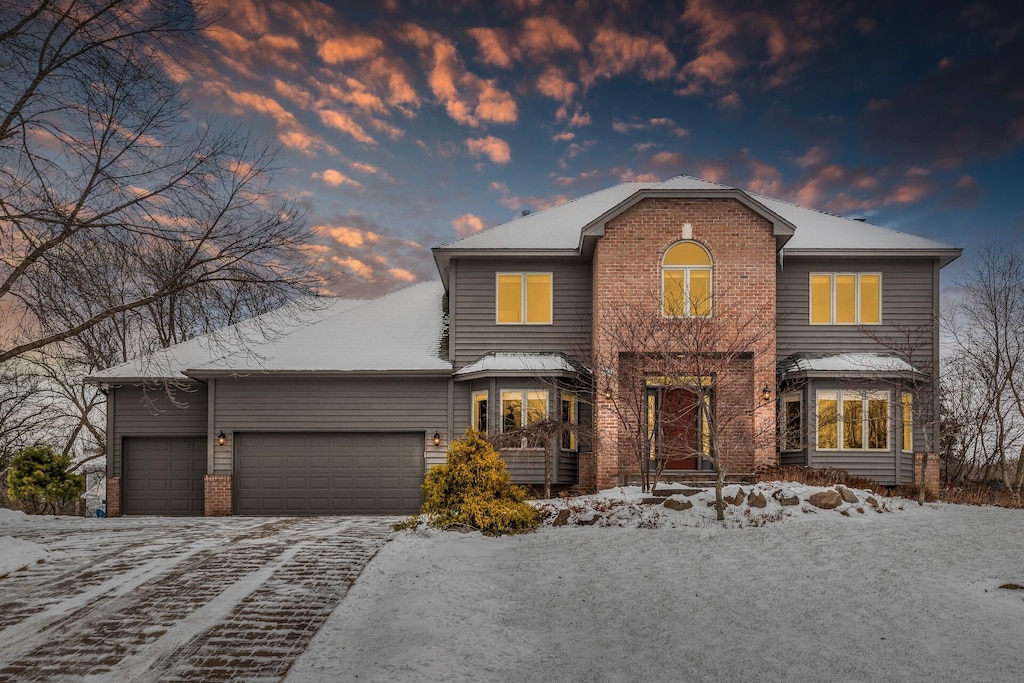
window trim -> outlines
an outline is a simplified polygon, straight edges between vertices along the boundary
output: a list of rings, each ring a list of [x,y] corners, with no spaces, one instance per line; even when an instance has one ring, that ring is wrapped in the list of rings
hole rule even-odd
[[[565,404],[568,400],[570,404],[570,410],[567,423],[574,426],[578,424],[578,400],[577,395],[563,391],[560,395],[559,410],[559,415],[562,419]],[[560,443],[560,450],[569,451],[578,451],[578,444],[575,432],[570,430],[563,434]],[[565,441],[566,435],[570,444],[566,448]]]
[[[782,412],[780,422],[782,426],[782,437],[781,452],[799,452],[804,450],[803,446],[804,442],[803,436],[804,432],[803,393],[802,391],[784,393],[782,401]],[[797,447],[790,447],[788,423],[787,417],[788,413],[787,406],[792,403],[796,403],[799,407],[799,420],[797,426]]]
[[[914,410],[913,408],[914,396],[912,392],[902,391],[900,396],[901,452],[906,453],[914,453],[914,437],[913,433],[914,419]],[[909,405],[910,411],[909,421],[906,420],[905,409],[906,405]],[[910,446],[909,451],[906,447],[908,440]],[[907,399],[907,404],[904,403],[904,399]]]
[[[554,287],[553,271],[497,271],[495,275],[494,283],[495,287],[494,321],[496,325],[507,326],[538,325],[553,325],[554,317],[553,295]],[[523,320],[519,322],[500,322],[499,317],[499,282],[501,276],[521,276],[520,297],[520,302]],[[536,275],[547,276],[549,280],[549,302],[550,320],[546,322],[531,322],[527,321],[528,313],[528,300],[527,296],[528,286],[528,276],[538,276]]]
[[[874,271],[858,272],[839,271],[831,272],[812,271],[808,275],[808,324],[816,326],[837,326],[880,325],[884,323],[883,300],[883,273]],[[836,276],[855,276],[854,322],[836,322]],[[861,276],[878,276],[878,322],[864,322],[860,321],[861,313]],[[828,276],[830,280],[830,322],[816,322],[813,318],[814,307],[813,294],[813,280],[815,276]]]
[[[519,428],[526,427],[533,423],[527,421],[529,413],[528,396],[529,393],[540,393],[544,394],[544,413],[542,419],[548,418],[550,414],[550,393],[547,389],[515,388],[503,388],[498,390],[500,405],[500,412],[501,418],[499,422],[501,434],[506,432],[504,415],[505,415],[504,403],[506,394],[519,394],[520,399],[521,423]]]
[[[814,450],[824,452],[855,452],[892,453],[894,449],[893,439],[892,400],[892,392],[888,389],[879,389],[819,389],[815,391],[814,410],[815,435],[814,444]],[[847,448],[843,446],[844,441],[843,424],[843,401],[853,399],[844,397],[844,392],[850,396],[860,396],[862,406],[861,433],[862,448]],[[883,393],[886,397],[886,448],[868,448],[869,436],[870,411],[869,402],[874,394],[876,398]],[[821,394],[833,394],[837,403],[836,412],[836,448],[821,447],[820,442],[820,414],[819,405]]]
[[[661,294],[661,312],[662,318],[669,319],[696,318],[712,318],[714,311],[714,260],[709,249],[703,244],[695,240],[679,240],[672,243],[663,251],[660,266]],[[682,315],[666,315],[665,291],[666,271],[683,273],[683,298],[684,310]],[[690,310],[691,305],[690,292],[690,274],[693,271],[708,272],[708,311],[706,315],[695,315]],[[679,244],[692,244],[700,248],[707,254],[709,265],[666,265],[664,261],[670,251]]]
[[[475,431],[479,431],[484,434],[489,434],[490,419],[489,421],[490,406],[488,405],[484,413],[484,430],[479,430],[478,398],[482,397],[489,405],[489,391],[485,389],[471,392],[470,412],[471,428]]]

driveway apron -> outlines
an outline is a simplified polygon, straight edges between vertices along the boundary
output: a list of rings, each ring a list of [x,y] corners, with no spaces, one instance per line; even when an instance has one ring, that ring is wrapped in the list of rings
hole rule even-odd
[[[106,520],[72,520],[33,525],[29,519],[1,532],[43,545],[49,558],[46,563],[0,578],[0,681],[279,681],[388,537],[390,520],[378,517],[192,519],[129,518]]]

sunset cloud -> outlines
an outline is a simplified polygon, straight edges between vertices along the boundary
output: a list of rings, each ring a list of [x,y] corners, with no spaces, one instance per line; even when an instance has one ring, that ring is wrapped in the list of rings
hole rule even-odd
[[[470,138],[465,141],[470,153],[475,156],[487,156],[494,164],[503,165],[509,162],[511,158],[509,146],[507,142],[499,138],[492,136],[487,136],[480,138]]]
[[[489,65],[504,69],[510,69],[513,65],[510,54],[508,38],[505,32],[489,28],[472,28],[466,32],[476,41],[481,61]]]
[[[350,178],[344,174],[334,169],[327,169],[321,173],[313,173],[311,176],[312,179],[321,181],[326,185],[336,187],[343,185],[351,186],[357,188],[361,188],[362,184]]]
[[[321,121],[324,125],[348,134],[359,142],[370,145],[375,145],[376,141],[366,133],[364,129],[349,116],[343,112],[327,109],[323,109],[318,112]]]
[[[625,33],[609,27],[600,28],[588,46],[592,61],[581,76],[583,83],[589,86],[600,78],[611,78],[625,73],[636,72],[643,80],[653,81],[671,78],[675,76],[677,60],[662,39],[652,36],[638,36]]]
[[[350,62],[364,60],[377,55],[383,51],[384,43],[378,38],[372,36],[358,35],[349,35],[342,38],[332,38],[321,44],[318,49],[318,54],[325,63],[333,65],[338,65]]]
[[[455,228],[458,237],[463,238],[476,233],[484,229],[484,224],[481,218],[471,213],[467,213],[451,221],[451,225]]]

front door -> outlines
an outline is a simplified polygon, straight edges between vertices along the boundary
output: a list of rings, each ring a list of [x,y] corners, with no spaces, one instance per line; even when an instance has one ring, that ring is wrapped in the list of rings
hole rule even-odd
[[[663,470],[696,470],[700,467],[698,454],[701,450],[700,412],[698,408],[698,394],[685,388],[666,387],[651,390],[648,402],[650,431],[654,437],[653,454],[654,458],[664,461]]]

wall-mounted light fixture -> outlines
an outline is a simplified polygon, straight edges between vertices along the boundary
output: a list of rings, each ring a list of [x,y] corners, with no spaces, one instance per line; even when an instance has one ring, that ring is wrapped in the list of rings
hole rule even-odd
[[[767,402],[771,400],[771,391],[769,386],[765,385],[762,390],[761,397],[764,402]]]
[[[225,433],[222,431],[218,434],[217,438],[217,442],[219,446],[224,446],[226,442],[226,437]]]
[[[610,387],[606,387],[604,390],[604,398],[609,401],[612,397],[612,392]]]
[[[433,443],[435,446],[439,446],[441,442],[441,436],[438,431],[435,431],[434,435],[433,436]]]

